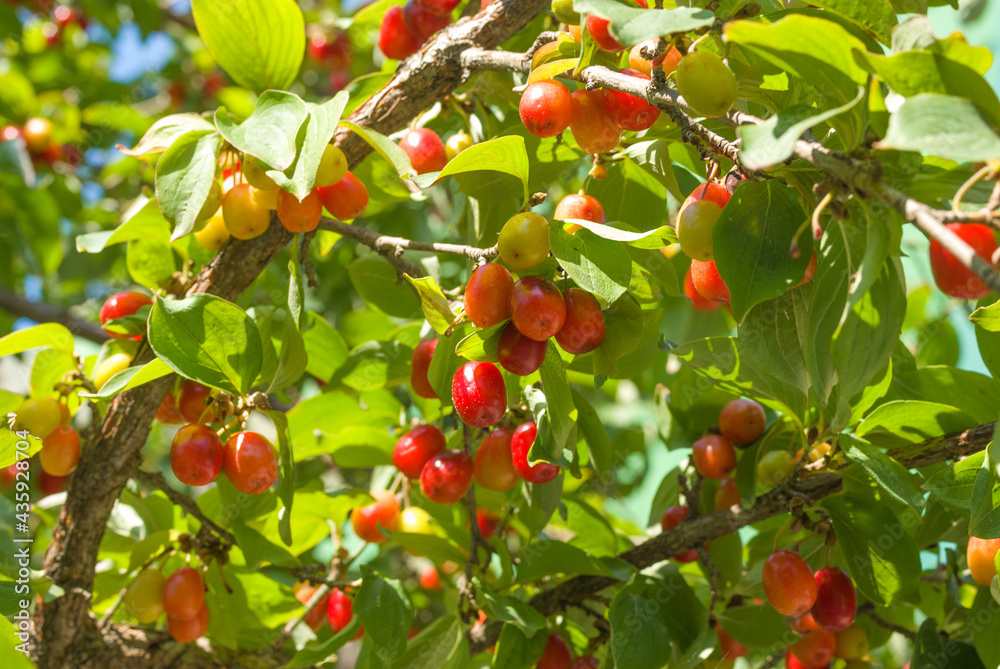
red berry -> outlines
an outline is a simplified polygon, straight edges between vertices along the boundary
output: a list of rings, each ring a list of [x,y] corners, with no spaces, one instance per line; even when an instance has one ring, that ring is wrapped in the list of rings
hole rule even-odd
[[[503,417],[507,407],[506,387],[501,373],[492,363],[471,361],[462,365],[453,377],[452,398],[456,411],[464,422],[473,427],[485,428],[495,424]]]
[[[806,562],[798,554],[785,550],[781,550],[774,553],[766,559],[762,573],[762,580],[766,596],[771,605],[782,615],[791,616],[802,614],[810,610],[816,601],[818,589],[811,570]]]
[[[556,634],[550,634],[546,642],[545,648],[541,657],[536,665],[536,669],[568,669],[572,660],[572,652],[566,641],[560,636]]]
[[[811,612],[816,623],[823,628],[835,632],[843,630],[850,626],[855,617],[857,605],[856,591],[848,574],[839,568],[825,568],[816,572],[814,576],[817,586],[817,597]]]
[[[726,189],[724,185],[716,182],[705,182],[698,186],[682,203],[682,207],[689,205],[695,202],[704,200],[715,204],[723,209],[731,198],[730,194]]]
[[[604,153],[617,147],[621,137],[621,130],[608,114],[604,104],[602,91],[581,89],[574,92],[571,97],[572,105],[572,120],[570,126],[573,135],[580,148],[587,153],[594,154]]]
[[[535,372],[540,368],[545,358],[547,343],[529,338],[520,333],[513,322],[509,322],[504,328],[498,341],[497,354],[501,366],[510,373],[521,376],[526,376]]]
[[[578,288],[571,288],[564,291],[563,296],[566,308],[566,318],[561,328],[555,335],[556,341],[566,352],[577,355],[587,353],[599,347],[604,341],[606,326],[604,317],[598,302],[590,293]]]
[[[433,566],[428,566],[419,574],[419,581],[420,587],[426,590],[441,590],[441,582],[438,570]]]
[[[5,142],[20,139],[24,140],[24,135],[20,127],[15,125],[4,125],[0,130],[0,140]]]
[[[182,483],[192,486],[203,486],[214,481],[221,471],[223,464],[223,446],[215,431],[205,425],[197,424],[190,424],[178,429],[172,441],[170,451],[170,462],[173,473]]]
[[[935,281],[941,291],[952,297],[968,299],[977,299],[989,295],[990,289],[973,272],[965,267],[937,241],[932,239],[930,243],[930,261]],[[950,223],[946,227],[971,246],[976,254],[992,266],[992,256],[997,247],[997,243],[991,227],[983,224],[970,224]]]
[[[304,622],[316,633],[325,621],[325,612],[328,606],[329,594],[326,597],[322,598],[309,614],[304,616]],[[308,583],[300,583],[295,586],[294,591],[295,597],[301,604],[306,605],[315,593],[318,587]]]
[[[736,480],[732,478],[728,478],[721,481],[714,495],[714,510],[719,511],[727,509],[740,504],[741,498],[737,487]]]
[[[399,6],[393,6],[386,11],[379,29],[378,40],[378,47],[386,57],[391,59],[402,60],[419,50],[422,42],[410,29],[406,24],[403,18],[403,8]]]
[[[479,508],[476,511],[476,519],[477,525],[483,538],[488,539],[494,535],[501,521],[500,516],[485,509]]]
[[[528,460],[529,452],[535,440],[537,433],[537,424],[529,421],[518,426],[513,433],[511,443],[512,462],[515,469],[522,478],[530,483],[537,484],[543,484],[555,479],[561,469],[556,465],[545,462],[538,462],[533,465],[529,465]]]
[[[556,284],[546,278],[538,276],[527,276],[515,282],[511,296],[511,320],[522,334],[532,339],[543,341],[557,334],[563,326],[566,319],[566,303]]]
[[[442,15],[449,15],[457,7],[461,0],[419,0],[425,7],[428,11]]]
[[[318,192],[323,205],[334,218],[343,221],[353,220],[363,213],[369,202],[369,197],[367,189],[361,181],[352,172],[348,171],[345,177],[339,182],[330,186],[318,188]]]
[[[597,45],[603,50],[615,52],[623,50],[625,47],[612,36],[610,32],[610,21],[593,15],[587,14],[585,25]],[[647,0],[634,0],[637,5],[643,8],[648,8]]]
[[[329,625],[334,634],[338,633],[345,628],[351,623],[353,616],[353,604],[351,598],[338,588],[332,588],[327,605],[327,617]]]
[[[225,444],[223,467],[231,483],[239,490],[248,494],[259,494],[265,492],[277,480],[278,466],[273,445],[259,433],[245,431],[233,435]]]
[[[649,104],[645,99],[611,89],[604,89],[603,96],[605,107],[609,115],[620,129],[632,131],[640,131],[650,128],[660,115],[661,110]],[[629,68],[622,68],[620,73],[649,81],[649,76],[637,70]]]
[[[721,410],[719,417],[719,428],[723,436],[733,444],[740,445],[750,444],[758,439],[763,435],[765,428],[765,416],[762,406],[753,400],[738,399],[730,402]]]
[[[397,441],[392,456],[393,464],[406,476],[411,479],[419,478],[425,464],[430,458],[446,449],[446,438],[440,429],[434,425],[424,424],[416,427],[404,435]]]
[[[501,265],[494,263],[488,263],[475,270],[470,278],[465,291],[465,314],[473,324],[481,328],[490,327],[510,318],[511,304],[510,300],[514,285],[514,281],[509,271]]]
[[[438,398],[437,394],[429,382],[428,373],[430,363],[439,340],[435,338],[421,341],[415,348],[411,358],[411,387],[418,396],[425,398]]]
[[[421,490],[431,500],[440,504],[451,504],[462,498],[472,485],[474,470],[472,459],[464,451],[454,450],[449,450],[432,457],[424,467],[420,476]]]
[[[790,655],[796,659],[807,669],[822,669],[828,666],[834,656],[836,648],[836,636],[833,632],[823,629],[818,629],[806,633],[800,640],[789,646],[788,651]]]
[[[519,104],[519,113],[523,124],[533,135],[543,138],[556,136],[569,127],[573,114],[572,98],[567,87],[560,82],[553,80],[542,80],[528,85],[523,91]]]
[[[196,640],[202,636],[207,632],[209,625],[209,615],[208,608],[204,603],[201,609],[192,619],[183,619],[168,615],[167,618],[167,629],[173,639],[180,643],[187,643]]]
[[[728,440],[719,435],[709,434],[696,441],[693,446],[693,452],[692,457],[696,468],[700,474],[706,478],[715,479],[725,479],[736,468],[737,460],[735,450]]]
[[[156,420],[164,424],[183,424],[187,422],[180,410],[178,399],[178,395],[172,391],[168,391],[162,400],[155,416]]]
[[[204,593],[204,585],[200,572],[190,567],[182,567],[177,570],[166,580],[163,590],[163,606],[167,615],[182,620],[190,620],[196,617],[205,606]]]
[[[451,17],[447,14],[442,15],[431,12],[421,0],[408,0],[403,8],[403,18],[409,30],[423,43],[433,34],[451,23]]]
[[[400,512],[399,504],[396,498],[390,491],[384,490],[371,492],[376,501],[370,504],[352,509],[350,516],[352,526],[358,537],[365,541],[373,543],[383,543],[387,538],[381,530],[392,532],[398,528]]]
[[[498,427],[492,431],[482,440],[475,454],[474,467],[474,474],[476,482],[482,487],[489,490],[504,491],[510,490],[519,480],[518,474],[514,467],[511,448],[512,432],[506,428]]]
[[[444,144],[438,134],[427,128],[418,128],[407,133],[399,142],[400,147],[408,157],[417,174],[440,171],[447,163],[447,157]]]
[[[102,326],[111,320],[122,318],[133,315],[143,307],[152,304],[152,300],[149,296],[135,292],[124,292],[109,297],[101,307],[99,316]],[[142,339],[143,334],[133,335],[105,330],[109,336],[118,339],[130,339],[137,341]]]
[[[720,307],[721,303],[703,297],[696,289],[692,281],[691,271],[689,268],[685,275],[683,288],[685,296],[691,300],[693,308],[697,311],[712,312]]]
[[[43,438],[41,451],[39,453],[40,462],[44,471],[51,475],[62,477],[66,476],[74,470],[80,458],[81,445],[79,435],[75,429],[68,425],[57,425],[53,431]]]
[[[597,199],[589,195],[580,193],[566,195],[558,204],[553,215],[553,220],[579,219],[602,224],[606,222],[605,213],[603,207]],[[581,225],[571,224],[565,230],[571,234],[580,229]]]
[[[666,510],[661,519],[661,527],[664,531],[672,529],[681,524],[688,516],[689,510],[688,506],[671,506]],[[697,561],[699,558],[698,552],[694,549],[689,549],[673,557],[674,560],[679,563],[687,563]]]
[[[52,495],[61,492],[65,489],[68,477],[55,476],[48,473],[43,469],[39,476],[39,490],[45,495]]]
[[[215,407],[205,402],[210,399],[212,389],[192,380],[186,380],[181,384],[178,403],[181,414],[188,423],[197,423],[206,424],[218,421],[218,415]]]
[[[693,287],[703,298],[717,302],[729,304],[730,299],[729,289],[719,274],[714,260],[705,262],[692,259],[690,269],[690,274]]]
[[[731,659],[745,656],[748,653],[749,649],[736,641],[724,630],[721,624],[717,624],[715,629],[724,658]]]
[[[316,188],[300,202],[294,195],[283,190],[279,190],[277,194],[277,212],[279,220],[286,229],[294,233],[310,232],[316,228],[322,215],[322,202]]]

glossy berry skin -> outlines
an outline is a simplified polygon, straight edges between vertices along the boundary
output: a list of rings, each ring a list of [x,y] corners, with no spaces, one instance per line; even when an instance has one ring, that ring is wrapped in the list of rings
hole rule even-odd
[[[692,260],[690,268],[691,281],[694,288],[703,298],[716,302],[728,304],[730,300],[730,292],[718,271],[714,261],[704,262],[696,260]]]
[[[407,477],[411,479],[419,478],[424,466],[429,459],[446,449],[446,438],[440,429],[434,425],[427,424],[417,426],[401,437],[395,445],[392,457],[394,466]]]
[[[529,453],[537,435],[537,425],[530,421],[521,424],[514,430],[511,441],[511,449],[513,466],[517,472],[525,481],[535,484],[544,484],[556,478],[560,470],[559,466],[544,462],[538,462],[530,466],[528,460]]]
[[[411,373],[410,382],[414,393],[421,397],[430,399],[439,397],[428,380],[428,370],[439,339],[422,340],[415,348],[411,358]]]
[[[473,138],[467,132],[461,131],[448,138],[445,142],[445,150],[448,161],[453,159],[462,152],[473,145]]]
[[[606,51],[615,52],[622,51],[625,47],[614,38],[610,32],[610,21],[596,16],[587,14],[585,24],[587,30],[599,48]],[[635,4],[643,8],[648,8],[647,0],[634,0]]]
[[[493,363],[470,361],[462,365],[453,377],[452,398],[456,411],[464,422],[472,427],[485,428],[498,423],[506,412],[507,404],[506,386],[501,373]]]
[[[232,436],[226,443],[224,453],[223,468],[231,483],[239,490],[248,494],[259,494],[267,491],[277,478],[278,466],[274,448],[266,438],[257,433],[245,431]]]
[[[661,65],[665,76],[675,71],[682,56],[677,49],[671,46],[660,56],[654,60],[648,60],[642,53],[644,48],[650,53],[657,47],[657,38],[639,43],[631,48],[629,55],[629,63],[630,67],[650,77],[653,69],[657,65]]]
[[[591,154],[603,153],[614,149],[619,143],[621,136],[621,130],[607,112],[603,99],[603,94],[601,90],[590,91],[582,89],[571,94],[572,108],[572,118],[570,129],[577,143],[584,152]]]
[[[101,307],[99,315],[102,326],[111,320],[122,318],[135,314],[143,307],[152,304],[152,300],[149,296],[136,292],[124,292],[109,297]],[[118,339],[131,339],[137,341],[142,340],[143,334],[135,335],[104,330],[109,336]]]
[[[644,99],[625,93],[609,89],[603,89],[603,96],[605,107],[609,115],[619,128],[630,131],[641,131],[650,128],[659,117],[661,110],[651,105]],[[622,68],[619,73],[649,81],[650,76],[631,68]]]
[[[80,458],[80,436],[73,427],[66,425],[58,425],[53,431],[42,440],[42,448],[38,455],[43,469],[48,473],[55,476],[66,476],[74,470]]]
[[[386,11],[379,29],[378,38],[378,47],[387,58],[399,60],[403,60],[419,50],[422,42],[409,28],[403,18],[403,8],[399,6],[393,6]]]
[[[765,428],[765,418],[763,407],[755,401],[744,399],[738,399],[730,402],[721,410],[719,417],[719,428],[723,436],[735,445],[745,445],[754,442],[763,435]]]
[[[183,620],[190,620],[196,617],[205,606],[204,593],[204,585],[201,575],[197,570],[186,566],[178,569],[167,578],[163,588],[162,599],[165,613],[169,616]]]
[[[484,539],[488,539],[494,535],[502,519],[496,514],[488,510],[481,508],[477,508],[476,513],[476,522],[481,534]]]
[[[500,257],[511,269],[518,271],[530,269],[541,263],[549,255],[549,223],[544,217],[536,213],[528,211],[515,214],[505,223],[498,236],[498,249]]]
[[[212,389],[192,380],[186,380],[180,385],[178,404],[181,414],[188,423],[200,423],[205,424],[218,421],[217,411],[214,406],[206,403],[211,398]]]
[[[568,669],[573,659],[571,649],[565,640],[560,636],[556,634],[550,634],[546,642],[545,648],[541,657],[536,665],[536,669]]]
[[[714,511],[719,511],[728,509],[741,503],[741,498],[734,478],[725,478],[719,485],[714,495]]]
[[[690,267],[685,274],[683,289],[684,294],[692,303],[693,308],[697,311],[706,312],[711,312],[717,310],[721,305],[721,303],[705,298],[696,290],[692,280]]]
[[[840,658],[848,660],[856,660],[861,658],[868,653],[869,647],[869,640],[867,635],[863,628],[855,624],[853,624],[845,629],[836,633],[836,648],[835,655]]]
[[[433,34],[451,23],[451,16],[436,14],[428,10],[421,0],[408,0],[403,8],[403,19],[412,34],[416,36],[419,41],[424,42]]]
[[[429,535],[434,534],[432,527],[432,517],[425,510],[414,506],[402,511],[399,522],[398,530],[405,533],[424,534]]]
[[[509,322],[502,331],[498,342],[497,353],[499,363],[506,371],[519,376],[526,376],[532,374],[540,368],[545,358],[547,343],[529,338],[520,333],[513,322]]]
[[[170,451],[170,460],[173,473],[182,483],[192,486],[203,486],[214,481],[221,472],[223,464],[223,446],[215,431],[205,425],[197,424],[190,424],[178,429],[172,441]]]
[[[1000,539],[982,539],[975,537],[970,537],[967,549],[967,560],[973,580],[978,584],[985,587],[989,587],[992,579],[997,573],[995,566],[995,557],[1000,548]]]
[[[164,614],[163,591],[166,581],[165,575],[157,569],[147,568],[139,572],[126,591],[123,602],[126,611],[141,624],[151,624]]]
[[[737,79],[733,73],[717,55],[700,51],[687,53],[678,64],[676,77],[678,90],[692,108],[698,113],[707,117],[716,117],[724,115],[738,99]]]
[[[706,200],[699,200],[681,208],[676,223],[677,236],[682,250],[689,258],[705,262],[713,260],[714,256],[713,245],[713,234],[715,225],[722,212],[721,208],[713,202]]]
[[[786,451],[776,450],[763,454],[758,461],[756,469],[757,479],[766,486],[771,487],[777,486],[787,479],[794,472],[796,465],[795,459]]]
[[[350,516],[352,527],[359,538],[372,543],[382,543],[388,538],[381,531],[395,532],[399,523],[400,510],[398,501],[390,491],[384,490],[371,492],[376,501],[370,504],[352,509]]]
[[[131,366],[132,357],[126,353],[117,353],[108,357],[98,365],[93,372],[91,378],[96,388],[101,389],[111,378],[127,369]]]
[[[400,140],[399,146],[408,157],[417,174],[421,174],[439,171],[444,168],[447,163],[447,157],[443,143],[439,135],[429,128],[419,128],[410,131]]]
[[[727,477],[735,470],[737,463],[736,453],[730,442],[720,435],[709,434],[694,442],[692,457],[696,468],[700,474],[706,478],[722,480]]]
[[[506,428],[498,427],[492,431],[482,440],[475,454],[474,467],[474,476],[477,483],[482,487],[489,490],[504,491],[510,490],[519,480],[518,474],[514,467],[511,448],[512,432]]]
[[[442,15],[450,15],[453,10],[460,4],[461,0],[420,0],[427,10],[434,13]]]
[[[555,336],[556,340],[562,349],[569,353],[577,355],[587,353],[596,349],[603,343],[606,331],[605,319],[599,304],[592,294],[578,288],[570,288],[562,293],[566,308],[566,316],[562,326]]]
[[[606,222],[605,210],[597,199],[589,195],[580,193],[566,195],[557,205],[553,216],[553,220],[579,219],[602,224]],[[566,227],[566,231],[571,234],[582,228],[580,225],[572,224]]]
[[[543,80],[529,84],[522,93],[519,105],[519,115],[526,129],[534,135],[541,138],[553,137],[560,134],[570,125],[573,115],[573,108],[570,91],[563,83],[553,80]]]
[[[361,181],[352,173],[348,171],[344,178],[332,186],[322,187],[318,189],[321,201],[326,210],[335,218],[342,221],[352,220],[362,214],[366,208],[369,201],[369,197],[367,189]]]
[[[488,263],[477,268],[469,279],[465,292],[465,312],[470,321],[478,328],[488,328],[510,318],[510,299],[513,289],[514,281],[509,271],[501,265],[494,263]]]
[[[835,632],[844,630],[852,624],[856,615],[857,599],[855,588],[848,574],[841,569],[833,567],[821,569],[814,574],[817,587],[817,599],[811,610],[812,615],[816,623],[822,628]]]
[[[448,450],[435,456],[428,461],[420,475],[421,490],[430,500],[442,504],[452,504],[462,498],[472,485],[474,473],[474,465],[472,460],[464,451],[454,450]]]
[[[348,171],[348,164],[346,156],[340,148],[331,144],[325,147],[317,173],[315,180],[315,186],[320,187],[325,187],[330,186],[342,180],[346,175]]]
[[[666,510],[661,519],[661,529],[665,531],[672,529],[678,526],[688,517],[689,511],[689,506],[671,506]],[[699,555],[695,549],[689,549],[671,558],[679,563],[689,563],[699,560]]]
[[[782,615],[791,616],[799,615],[810,610],[815,603],[818,591],[816,582],[808,565],[798,554],[785,550],[778,550],[765,560],[762,575],[763,586],[769,603]]]
[[[50,396],[24,400],[15,412],[17,417],[13,427],[15,431],[27,431],[31,436],[43,439],[51,434],[60,424],[62,418],[59,403]]]
[[[803,637],[788,648],[789,653],[797,659],[806,669],[821,669],[829,665],[834,656],[836,645],[836,637],[834,633],[824,629],[819,629],[805,633]]]
[[[748,653],[749,649],[736,641],[724,630],[721,624],[717,624],[715,630],[719,641],[719,645],[724,657],[730,659],[744,656]]]
[[[984,297],[991,291],[973,272],[965,267],[937,241],[932,239],[930,246],[930,262],[935,281],[941,291],[952,297],[964,299],[976,299]],[[992,267],[991,256],[997,248],[997,243],[991,228],[983,224],[971,224],[949,223],[946,227],[971,246],[976,253]]]
[[[178,395],[171,390],[166,393],[155,416],[156,419],[163,424],[183,424],[187,422],[181,413],[178,401]]]
[[[203,229],[195,232],[194,236],[197,242],[202,246],[213,253],[217,253],[230,238],[231,236],[223,218],[221,214],[218,213],[210,218]]]
[[[270,225],[271,215],[269,210],[253,201],[250,190],[250,185],[246,183],[235,184],[223,195],[222,208],[223,220],[231,236],[237,239],[246,240],[254,238],[264,233]]]
[[[201,610],[191,619],[183,619],[167,615],[167,629],[173,639],[180,643],[186,643],[191,642],[201,637],[207,632],[209,625],[209,616],[208,607],[203,605]]]
[[[330,590],[330,595],[327,605],[327,619],[330,627],[334,634],[338,633],[349,625],[353,618],[353,603],[350,597],[340,589],[336,588]]]
[[[294,233],[310,232],[316,228],[322,215],[323,204],[315,188],[300,202],[295,196],[283,190],[279,190],[277,194],[277,212],[279,220],[286,229]]]
[[[511,298],[511,320],[519,332],[532,340],[543,341],[557,334],[564,325],[567,315],[567,307],[563,297],[555,283],[543,277],[537,276],[527,276],[515,282]]]

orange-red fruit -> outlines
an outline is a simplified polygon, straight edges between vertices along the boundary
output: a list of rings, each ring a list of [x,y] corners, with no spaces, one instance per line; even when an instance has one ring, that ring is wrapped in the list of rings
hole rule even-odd
[[[334,218],[343,221],[351,220],[361,215],[364,211],[369,201],[369,197],[367,189],[361,181],[352,172],[348,171],[345,177],[340,181],[330,186],[318,188],[319,195],[323,205]]]
[[[452,398],[456,411],[461,419],[470,426],[484,428],[496,424],[503,416],[507,407],[507,398],[505,382],[501,373],[492,363],[471,361],[462,365],[453,377]]]
[[[399,6],[393,6],[386,11],[379,29],[378,38],[378,47],[387,58],[402,60],[419,50],[421,41],[410,29],[406,24],[403,17],[403,8]]]
[[[175,433],[170,450],[170,462],[173,473],[182,483],[192,486],[203,486],[214,481],[221,471],[223,464],[223,446],[216,432],[209,427],[199,424],[187,424]]]
[[[733,506],[740,504],[741,498],[734,478],[726,478],[720,483],[715,492],[714,499],[714,510],[717,511],[728,509]]]
[[[73,427],[66,425],[58,425],[50,434],[43,438],[42,447],[39,456],[42,467],[48,474],[55,476],[66,476],[74,470],[79,460],[81,447],[79,434]]]
[[[477,483],[482,487],[489,490],[504,491],[510,490],[519,480],[519,476],[513,465],[511,445],[512,432],[506,428],[498,427],[492,431],[482,440],[475,454],[474,467],[474,476]]]
[[[982,539],[975,537],[970,537],[967,549],[967,559],[971,574],[976,583],[982,586],[989,586],[993,578],[997,573],[995,566],[995,557],[1000,548],[1000,539]]]
[[[566,319],[567,308],[563,297],[555,283],[543,277],[537,276],[527,276],[518,280],[514,285],[511,297],[511,320],[520,332],[527,337],[539,341],[543,341],[557,334],[563,326]]]
[[[724,630],[721,624],[717,624],[715,629],[718,637],[720,648],[722,650],[724,658],[731,659],[745,656],[749,649],[736,641]]]
[[[840,568],[831,567],[818,570],[814,576],[817,586],[817,599],[811,610],[812,615],[815,621],[820,627],[833,632],[844,630],[852,624],[856,615],[857,603],[856,591],[849,575]]]
[[[187,423],[199,423],[206,424],[218,421],[218,415],[215,407],[206,403],[212,392],[211,388],[192,380],[185,380],[180,387],[178,404],[181,413]]]
[[[167,625],[168,631],[174,640],[181,643],[187,643],[196,640],[202,636],[207,632],[209,625],[209,615],[208,608],[204,603],[201,609],[192,619],[183,619],[167,615]]]
[[[719,417],[719,428],[723,436],[735,445],[745,445],[754,442],[763,435],[765,428],[765,416],[762,406],[755,401],[744,399],[738,399],[730,402],[721,410]]]
[[[353,603],[349,596],[344,593],[341,589],[335,588],[330,591],[330,596],[327,603],[327,617],[329,625],[334,634],[338,633],[349,625],[353,617]]]
[[[689,506],[671,506],[666,510],[661,519],[661,529],[665,531],[675,528],[686,519],[689,513]],[[673,557],[674,560],[679,563],[687,563],[697,561],[700,557],[695,549],[689,549]]]
[[[799,287],[812,280],[817,270],[817,256],[814,251],[811,256],[810,261],[806,268],[802,279],[794,287]]]
[[[967,299],[977,299],[988,295],[990,290],[977,275],[968,269],[936,240],[932,239],[930,243],[930,261],[935,281],[942,292],[953,297]],[[946,227],[971,246],[977,255],[992,267],[991,257],[998,246],[992,228],[983,224],[970,224],[950,223]]]
[[[259,494],[264,492],[276,481],[278,473],[278,465],[273,445],[259,433],[244,431],[232,436],[225,445],[223,468],[231,483],[239,490],[248,494]]]
[[[545,462],[538,462],[530,466],[528,460],[529,453],[537,435],[537,425],[530,421],[520,425],[514,430],[511,441],[511,449],[513,466],[519,475],[529,483],[538,484],[544,484],[556,478],[560,469],[557,465]]]
[[[426,590],[441,590],[441,582],[439,573],[434,566],[428,566],[419,574],[419,583],[421,587]]]
[[[536,669],[567,669],[572,661],[572,652],[566,641],[560,636],[556,634],[550,634],[547,639],[545,648],[541,657],[536,665]]]
[[[494,535],[502,519],[496,514],[488,510],[481,508],[477,508],[476,513],[476,519],[477,525],[483,538],[488,539]]]
[[[703,437],[694,443],[692,457],[696,468],[700,474],[706,478],[722,480],[735,470],[737,463],[736,453],[730,442],[721,435],[710,434]]]
[[[422,492],[431,500],[440,504],[451,504],[462,498],[472,485],[474,470],[474,465],[471,459],[464,451],[454,450],[449,450],[432,457],[423,468],[420,478]]]
[[[488,263],[475,270],[470,278],[465,291],[465,314],[473,324],[481,328],[490,327],[510,318],[511,303],[510,299],[514,284],[514,281],[509,271],[501,265],[494,263]]]
[[[538,341],[525,336],[519,332],[513,322],[509,322],[503,329],[497,345],[497,354],[500,365],[507,371],[515,375],[524,376],[530,375],[539,369],[544,361],[547,345],[546,341]]]
[[[433,456],[445,450],[447,445],[445,437],[441,430],[435,425],[426,424],[417,426],[401,437],[395,445],[392,457],[394,465],[406,476],[411,479],[419,478],[425,464]]]
[[[836,647],[836,634],[824,629],[817,629],[806,633],[803,637],[788,648],[789,653],[797,659],[807,669],[822,669],[828,666],[833,658]]]
[[[350,515],[353,529],[358,536],[365,541],[376,543],[383,543],[387,537],[382,533],[381,529],[391,532],[397,530],[399,518],[399,505],[395,496],[387,490],[373,491],[372,495],[377,500],[373,503],[353,509]]]
[[[812,572],[807,563],[798,554],[785,550],[781,550],[774,553],[766,559],[762,573],[762,581],[766,596],[771,605],[782,615],[791,616],[799,615],[810,610],[816,602],[818,588]]]
[[[555,336],[557,343],[567,352],[575,355],[584,354],[594,350],[603,343],[606,331],[606,323],[600,306],[596,299],[588,292],[578,288],[570,288],[562,293],[566,308],[566,316],[562,326]]]
[[[589,195],[580,193],[566,195],[558,204],[553,215],[553,220],[579,219],[602,224],[606,222],[605,210],[597,199]],[[571,224],[565,230],[572,234],[583,227],[576,224]]]
[[[124,292],[109,297],[102,306],[99,313],[102,326],[111,320],[122,318],[133,315],[144,306],[152,304],[152,300],[149,296],[136,292]],[[117,339],[130,339],[137,341],[142,340],[142,334],[134,335],[104,330],[108,335]]]
[[[544,80],[530,84],[524,89],[519,104],[519,112],[522,122],[528,131],[538,137],[545,138],[560,134],[569,126],[573,116],[573,106],[568,88],[560,82],[553,80]]]
[[[638,131],[646,130],[652,126],[661,113],[660,109],[649,104],[645,99],[625,93],[611,89],[604,89],[603,96],[605,107],[612,120],[623,130]],[[640,79],[649,80],[650,76],[638,70],[630,68],[622,68],[619,73]]]
[[[691,300],[693,308],[697,311],[708,312],[714,311],[720,307],[721,303],[703,297],[696,289],[692,280],[690,267],[685,275],[683,289],[685,296]]]
[[[178,399],[178,395],[172,391],[168,391],[162,400],[155,416],[156,420],[164,424],[183,424],[187,422],[180,410]]]
[[[444,145],[439,135],[429,128],[418,128],[408,132],[399,142],[399,146],[408,157],[417,174],[421,174],[439,171],[444,168],[447,163],[447,157]]]
[[[728,304],[730,300],[730,291],[718,272],[715,261],[707,261],[691,260],[690,274],[693,287],[705,299]]]
[[[325,613],[329,597],[329,593],[304,617],[304,621],[314,632],[319,630],[325,620]],[[305,606],[319,588],[309,583],[301,583],[296,585],[294,592],[296,599]]]
[[[425,41],[433,34],[451,23],[451,16],[436,14],[428,10],[423,0],[408,0],[403,9],[403,18],[406,25],[410,30],[421,42]]]
[[[280,221],[285,228],[294,233],[310,232],[316,228],[322,215],[322,203],[317,189],[313,189],[301,202],[293,195],[283,190],[279,190],[277,196],[277,213]]]
[[[439,340],[435,338],[421,341],[415,348],[411,358],[411,387],[418,396],[425,398],[438,398],[437,394],[429,382],[428,373],[430,363]]]
[[[656,47],[659,39],[651,39],[633,46],[629,54],[629,61],[630,67],[650,77],[653,69],[657,65],[662,65],[664,74],[668,75],[675,70],[682,56],[677,49],[671,46],[660,56],[652,61],[647,59],[642,53],[644,47],[651,53]]]
[[[610,32],[610,21],[596,16],[588,14],[585,21],[585,26],[599,48],[606,51],[617,52],[626,48],[612,36]],[[648,7],[646,0],[634,0],[636,4],[644,8]]]
[[[204,585],[201,575],[197,570],[185,566],[177,570],[167,578],[163,591],[163,607],[167,615],[182,620],[190,620],[198,616],[205,606],[204,593]]]
[[[682,207],[687,206],[698,201],[706,201],[711,202],[723,209],[731,198],[730,194],[726,189],[724,185],[716,182],[706,182],[699,185],[682,203]]]
[[[608,114],[604,104],[602,91],[581,89],[572,93],[572,119],[570,126],[573,135],[581,149],[587,153],[594,154],[603,153],[611,150],[617,146],[621,137],[621,130]]]

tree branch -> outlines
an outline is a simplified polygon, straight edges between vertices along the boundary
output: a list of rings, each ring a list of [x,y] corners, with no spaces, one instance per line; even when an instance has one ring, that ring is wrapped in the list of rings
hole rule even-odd
[[[110,338],[97,324],[73,317],[65,310],[58,307],[40,302],[32,302],[27,300],[6,288],[0,287],[0,308],[17,317],[24,317],[39,323],[55,322],[66,326],[73,334],[98,343],[103,343]]]
[[[163,474],[156,472],[151,472],[143,470],[138,470],[134,478],[140,483],[147,487],[162,491],[174,504],[181,507],[185,512],[199,520],[203,526],[217,535],[225,542],[231,545],[236,544],[236,539],[232,534],[205,516],[192,498],[170,487]]]

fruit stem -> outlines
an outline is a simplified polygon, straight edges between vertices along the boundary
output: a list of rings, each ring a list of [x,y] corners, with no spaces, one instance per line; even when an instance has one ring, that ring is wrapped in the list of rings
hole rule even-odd
[[[818,241],[821,237],[823,231],[820,222],[820,218],[825,210],[832,201],[833,199],[833,191],[831,188],[821,200],[813,212],[811,222],[814,239]]]
[[[985,178],[993,178],[997,171],[997,167],[992,165],[987,164],[964,182],[956,192],[952,202],[952,210],[956,212],[961,211],[961,204],[964,197],[974,185]]]

